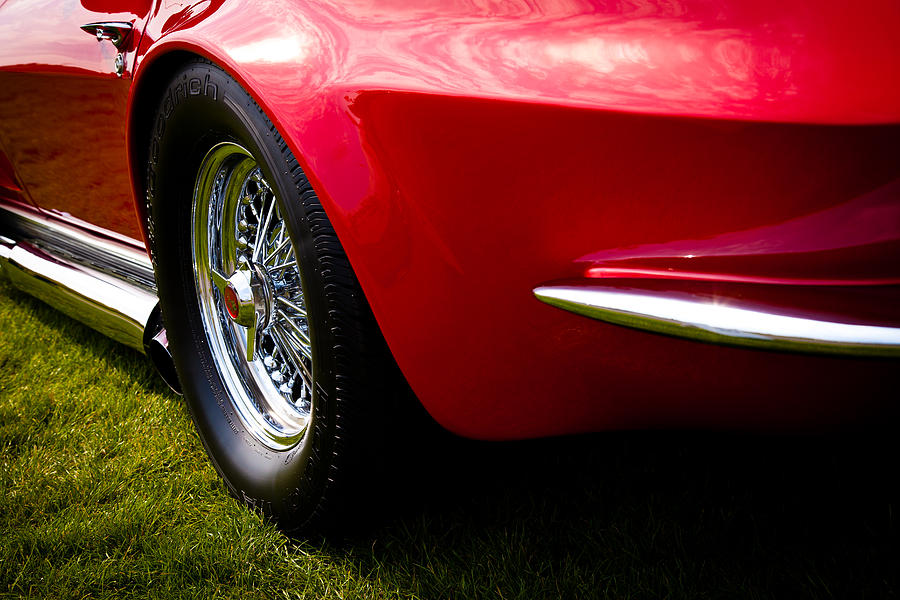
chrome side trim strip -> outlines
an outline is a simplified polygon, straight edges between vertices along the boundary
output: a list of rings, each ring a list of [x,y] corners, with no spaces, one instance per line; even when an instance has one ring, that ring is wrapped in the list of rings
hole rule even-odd
[[[535,296],[545,303],[579,314],[614,324],[701,341],[765,349],[864,356],[900,356],[900,328],[834,322],[765,312],[758,309],[674,298],[659,294],[569,286],[541,286],[533,290]]]
[[[0,233],[18,241],[24,241],[53,255],[129,282],[156,294],[156,286],[152,264],[145,250],[127,245],[114,239],[107,239],[62,222],[19,207],[0,204]]]
[[[2,206],[0,210],[0,270],[15,286],[116,340],[144,352],[144,331],[157,303],[152,267],[149,258],[138,250],[113,241],[101,239],[60,223],[21,209]]]

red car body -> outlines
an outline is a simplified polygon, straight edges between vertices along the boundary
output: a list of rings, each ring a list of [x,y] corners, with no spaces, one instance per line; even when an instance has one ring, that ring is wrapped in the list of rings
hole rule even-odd
[[[88,1],[38,2],[0,1],[0,197],[5,202],[142,249],[145,220],[143,173],[159,82],[186,55],[201,55],[221,66],[247,89],[277,127],[310,178],[339,236],[395,360],[428,412],[445,427],[466,437],[508,439],[628,427],[806,427],[865,418],[892,408],[898,364],[894,343],[870,356],[725,346],[589,318],[538,301],[533,291],[543,286],[635,292],[753,307],[761,312],[896,331],[900,318],[900,2],[875,0],[862,3],[742,0],[605,2],[570,0],[374,0]],[[113,71],[114,48],[84,35],[81,24],[118,20],[135,26],[120,78]],[[185,82],[184,94],[216,93],[193,79]]]

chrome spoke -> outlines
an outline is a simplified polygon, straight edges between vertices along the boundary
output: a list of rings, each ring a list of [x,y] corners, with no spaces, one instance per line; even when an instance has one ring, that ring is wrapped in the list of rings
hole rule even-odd
[[[280,343],[288,356],[288,358],[303,380],[305,385],[312,391],[312,383],[313,379],[311,374],[306,366],[303,354],[298,352],[295,346],[281,327],[274,327],[272,331],[274,336],[279,338]]]
[[[271,329],[278,332],[282,340],[286,341],[289,347],[288,349],[294,351],[299,351],[302,356],[308,359],[311,358],[311,348],[305,345],[301,339],[296,336],[295,332],[290,329],[280,322],[276,322]]]
[[[269,203],[264,222],[257,231],[252,259],[254,263],[258,261],[261,250],[265,244],[267,231],[271,221],[276,204],[274,195],[270,194],[264,194],[264,202],[266,196],[270,197]]]
[[[281,320],[275,322],[288,325],[297,338],[303,346],[308,348],[311,347],[311,343],[306,333],[302,329],[294,320],[292,317],[280,309],[276,309],[276,314],[281,317]]]
[[[264,264],[268,264],[272,259],[277,258],[278,254],[288,246],[291,242],[290,238],[288,237],[281,242],[272,252],[267,255],[263,261]]]
[[[274,266],[269,269],[270,273],[284,269],[293,266],[297,266],[296,260],[293,260]]]
[[[254,205],[252,201],[252,195],[245,195],[242,199],[244,203],[248,206],[251,212],[256,219],[258,224],[260,220],[259,214]]]
[[[302,307],[281,296],[276,297],[276,301],[282,303],[287,307],[295,311],[301,317],[306,317],[307,315],[306,310]]]

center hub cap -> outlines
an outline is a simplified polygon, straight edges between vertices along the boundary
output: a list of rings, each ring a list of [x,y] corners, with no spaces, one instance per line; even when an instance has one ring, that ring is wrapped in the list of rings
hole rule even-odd
[[[256,325],[257,305],[252,278],[252,272],[248,270],[237,270],[227,281],[227,285],[223,291],[223,298],[228,314],[236,323],[245,327],[250,327]]]
[[[235,288],[229,284],[224,293],[224,300],[228,314],[234,320],[239,319],[239,302]]]

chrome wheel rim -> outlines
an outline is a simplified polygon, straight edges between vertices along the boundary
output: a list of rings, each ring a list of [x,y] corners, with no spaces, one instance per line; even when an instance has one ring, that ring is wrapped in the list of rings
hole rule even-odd
[[[193,238],[192,259],[203,324],[215,366],[245,428],[260,442],[275,450],[291,449],[303,440],[312,416],[315,367],[300,268],[288,230],[276,197],[253,156],[245,148],[230,142],[215,145],[207,154],[200,167],[194,191],[192,216]]]

